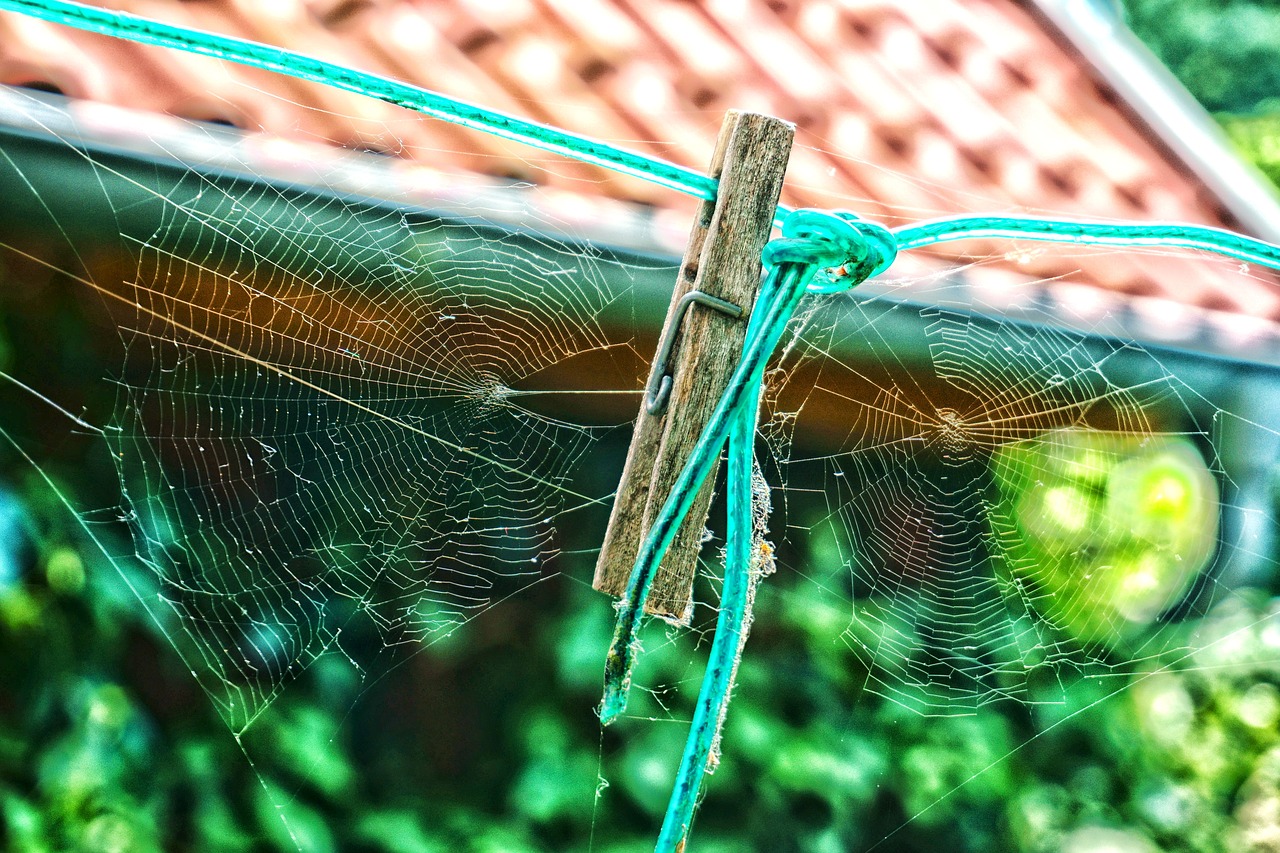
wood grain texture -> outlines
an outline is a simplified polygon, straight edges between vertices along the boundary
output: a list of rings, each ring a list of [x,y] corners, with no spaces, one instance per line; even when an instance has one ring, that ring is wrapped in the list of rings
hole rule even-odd
[[[686,313],[673,358],[674,378],[669,404],[660,416],[649,415],[642,404],[592,584],[597,590],[622,597],[640,547],[652,521],[668,497],[694,443],[700,435],[741,354],[747,323],[697,305]],[[752,310],[761,283],[761,253],[770,233],[795,131],[792,124],[760,113],[727,112],[708,174],[719,179],[717,199],[701,205],[677,279],[662,336],[668,333],[678,301],[694,288]],[[714,469],[661,565],[646,604],[646,612],[675,622],[686,623],[692,614],[692,586],[716,475]]]

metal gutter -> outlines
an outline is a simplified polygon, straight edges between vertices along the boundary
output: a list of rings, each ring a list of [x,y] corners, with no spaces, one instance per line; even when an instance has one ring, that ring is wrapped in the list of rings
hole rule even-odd
[[[1250,234],[1272,242],[1280,242],[1280,201],[1265,180],[1233,151],[1227,138],[1205,110],[1123,22],[1114,10],[1103,10],[1096,0],[1034,0],[1034,5],[1119,94],[1130,109],[1155,132],[1161,142],[1197,176]]]

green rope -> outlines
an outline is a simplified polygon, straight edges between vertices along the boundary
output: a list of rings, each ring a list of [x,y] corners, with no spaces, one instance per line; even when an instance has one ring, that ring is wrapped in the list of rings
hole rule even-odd
[[[0,0],[0,8],[84,30],[141,43],[188,51],[342,89],[416,111],[450,122],[646,180],[703,199],[714,199],[718,183],[714,179],[684,167],[614,146],[605,142],[506,114],[375,74],[354,70],[340,65],[268,45],[157,22],[122,12],[102,9],[64,0]]]
[[[962,216],[929,221],[895,229],[894,234],[900,252],[955,240],[977,238],[1002,238],[1102,246],[1179,248],[1212,252],[1244,261],[1280,269],[1280,247],[1223,229],[1180,223],[1129,223],[1083,222],[1024,216]]]

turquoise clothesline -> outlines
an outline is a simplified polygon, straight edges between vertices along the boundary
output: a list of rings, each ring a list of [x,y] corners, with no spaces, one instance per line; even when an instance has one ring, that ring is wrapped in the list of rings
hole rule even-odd
[[[61,0],[0,0],[0,8],[99,34],[201,54],[357,93],[453,123],[620,172],[702,199],[713,200],[718,189],[715,179],[688,168],[588,137],[484,107],[417,86],[265,44],[158,22],[127,13]],[[1003,216],[978,216],[941,219],[894,229],[900,252],[948,241],[977,237],[1008,237],[1119,246],[1155,245],[1199,249],[1272,266],[1280,265],[1280,252],[1270,244],[1221,229],[1169,223],[1139,224],[1091,223]],[[779,205],[777,217],[779,224],[792,209]]]

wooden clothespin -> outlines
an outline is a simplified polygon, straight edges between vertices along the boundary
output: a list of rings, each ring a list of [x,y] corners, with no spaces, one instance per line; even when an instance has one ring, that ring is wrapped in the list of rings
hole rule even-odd
[[[718,401],[741,354],[749,315],[761,284],[761,252],[770,234],[795,131],[794,125],[771,116],[730,110],[723,121],[709,173],[720,181],[716,200],[701,204],[682,263],[594,576],[593,587],[616,597],[623,595],[641,544]],[[647,601],[646,612],[685,624],[692,614],[692,586],[715,480],[714,469],[661,564]]]

